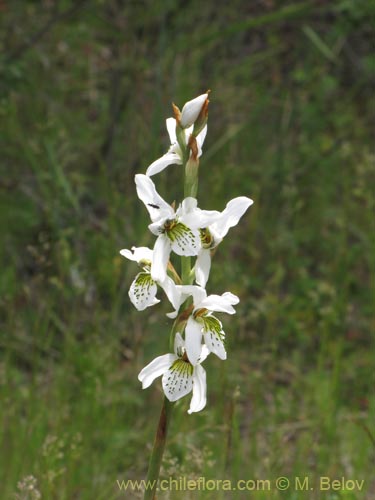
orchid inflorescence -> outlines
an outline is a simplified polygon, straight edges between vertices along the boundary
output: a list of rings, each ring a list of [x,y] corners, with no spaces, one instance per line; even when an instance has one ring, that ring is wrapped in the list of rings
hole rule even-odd
[[[171,337],[174,352],[159,356],[141,370],[138,376],[145,390],[157,377],[162,376],[163,391],[168,400],[173,402],[192,392],[192,397],[188,413],[197,412],[206,406],[206,373],[202,364],[211,352],[222,360],[226,360],[225,334],[222,323],[213,313],[221,312],[233,315],[240,298],[228,291],[220,295],[208,295],[205,288],[209,277],[213,251],[227,234],[230,228],[236,225],[253,201],[245,196],[238,197],[230,201],[222,212],[198,209],[197,194],[199,160],[207,131],[208,103],[208,92],[186,103],[181,111],[173,104],[175,117],[165,120],[171,144],[168,152],[149,166],[145,174],[136,174],[135,179],[137,195],[144,204],[151,218],[150,231],[157,237],[153,249],[142,247],[121,250],[121,255],[137,263],[141,269],[130,286],[129,297],[134,306],[141,311],[160,302],[157,297],[158,287],[162,289],[173,307],[173,311],[166,315],[175,320]],[[151,177],[173,164],[185,166],[185,197],[176,209],[160,196]],[[173,253],[182,257],[182,279],[178,274],[169,258]],[[190,268],[190,257],[196,257],[194,268]]]

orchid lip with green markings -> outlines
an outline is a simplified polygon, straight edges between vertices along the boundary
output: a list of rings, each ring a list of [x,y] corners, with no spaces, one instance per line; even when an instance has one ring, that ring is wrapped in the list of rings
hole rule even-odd
[[[136,262],[141,266],[143,270],[137,274],[130,287],[129,292],[129,298],[137,310],[141,311],[160,302],[156,297],[158,284],[163,289],[172,305],[178,308],[178,294],[175,289],[175,285],[172,279],[166,275],[164,280],[158,281],[154,280],[151,275],[151,265],[154,251],[146,247],[132,247],[132,250],[124,249],[120,251],[121,255],[128,259]]]
[[[181,335],[178,331],[175,336],[174,349],[174,354],[170,353],[157,357],[139,372],[138,378],[142,383],[142,388],[147,389],[157,377],[162,376],[162,386],[166,397],[172,402],[176,401],[192,392],[192,397],[188,413],[201,411],[206,406],[206,373],[201,364],[209,354],[207,347],[203,344],[200,349],[199,357],[197,362],[194,366],[188,358],[184,340],[182,339]]]

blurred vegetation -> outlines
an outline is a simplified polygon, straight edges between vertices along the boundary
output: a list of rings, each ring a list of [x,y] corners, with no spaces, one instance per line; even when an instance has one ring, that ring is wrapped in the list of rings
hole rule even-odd
[[[152,244],[146,211],[135,195],[133,175],[144,171],[169,146],[164,121],[171,114],[170,101],[180,104],[211,88],[209,130],[201,163],[199,199],[201,208],[222,210],[230,198],[244,194],[254,199],[254,206],[218,249],[208,290],[219,294],[228,289],[242,297],[236,317],[223,319],[228,334],[229,358],[225,364],[212,357],[205,363],[208,373],[208,405],[202,413],[187,416],[188,397],[180,403],[172,425],[164,475],[237,479],[309,476],[314,483],[320,475],[365,480],[365,492],[324,492],[324,499],[375,498],[373,470],[375,432],[373,316],[374,240],[374,152],[370,137],[373,122],[374,56],[371,46],[374,5],[366,0],[310,1],[283,2],[275,0],[213,2],[166,0],[0,1],[0,140],[2,155],[0,185],[1,274],[0,279],[1,328],[0,345],[0,469],[1,499],[23,498],[64,499],[104,500],[139,496],[118,491],[116,480],[144,477],[161,401],[159,383],[142,392],[136,374],[155,356],[166,352],[170,322],[165,316],[166,303],[139,314],[129,302],[127,291],[137,269],[118,255],[119,249]],[[182,198],[181,171],[176,165],[155,178],[159,191],[171,201]],[[251,492],[251,498],[321,499],[320,491],[290,492]],[[191,498],[250,498],[249,493],[202,493],[193,492]],[[172,493],[171,499],[190,498],[186,493]]]

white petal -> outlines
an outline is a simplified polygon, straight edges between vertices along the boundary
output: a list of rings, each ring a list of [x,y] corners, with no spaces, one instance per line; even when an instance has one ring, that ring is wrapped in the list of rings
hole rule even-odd
[[[136,308],[141,311],[160,302],[156,297],[157,289],[157,285],[148,272],[140,272],[136,277],[132,283],[129,290],[129,296],[131,301]]]
[[[253,200],[246,197],[239,197],[230,201],[222,213],[220,218],[210,226],[210,230],[212,230],[217,238],[222,238],[226,235],[230,228],[238,224],[239,220],[249,207],[253,204]]]
[[[183,107],[181,114],[181,126],[184,128],[190,127],[195,122],[199,115],[201,111],[202,107],[206,100],[208,96],[207,92],[206,94],[203,94],[192,100],[187,102]]]
[[[239,301],[238,297],[228,292],[221,295],[214,294],[210,295],[199,304],[199,308],[205,308],[211,311],[222,312],[229,314],[235,314],[235,309],[231,306],[238,303]]]
[[[191,364],[196,365],[198,361],[201,354],[202,344],[202,324],[198,322],[190,316],[187,322],[185,330],[185,341],[186,353]]]
[[[204,288],[194,285],[176,285],[176,288],[181,292],[179,293],[183,294],[183,298],[182,302],[186,300],[189,296],[193,296],[193,301],[195,308],[207,297],[207,294]]]
[[[137,261],[137,260],[134,253],[131,250],[127,249],[122,249],[121,251],[120,249],[120,254],[126,258],[132,261],[138,262]]]
[[[120,253],[121,255],[130,260],[134,261],[138,263],[142,261],[151,261],[152,259],[152,250],[147,247],[135,247],[133,246],[131,250],[125,249],[121,250]]]
[[[216,222],[219,218],[221,212],[215,211],[202,210],[198,208],[192,213],[185,214],[179,218],[184,224],[192,229],[206,228],[210,226]]]
[[[190,407],[188,411],[189,414],[200,411],[206,406],[206,391],[207,387],[206,382],[206,373],[203,367],[198,365],[194,368],[193,381],[193,396],[191,400]]]
[[[205,288],[209,276],[211,265],[211,257],[210,250],[202,248],[199,253],[195,265],[195,273],[196,281],[201,287]]]
[[[185,135],[185,143],[187,144],[192,133],[194,128],[194,125],[192,125],[189,127],[184,129]]]
[[[225,360],[227,357],[226,349],[224,344],[225,334],[222,328],[222,324],[216,317],[212,316],[206,316],[204,319],[204,336],[205,344],[209,351],[217,355],[220,359]]]
[[[184,215],[189,213],[193,213],[196,208],[197,208],[198,202],[196,198],[192,197],[186,197],[182,202],[177,212],[177,215]]]
[[[192,229],[180,222],[177,222],[166,234],[170,241],[171,241],[172,249],[177,255],[184,256],[193,256],[197,255],[201,247],[201,243],[200,234],[197,229]]]
[[[171,117],[166,120],[166,127],[169,135],[170,141],[170,142],[172,145],[177,142],[176,131],[176,119]]]
[[[231,305],[237,305],[240,301],[239,297],[234,294],[230,292],[226,292],[222,294],[222,297],[226,299]]]
[[[181,398],[190,392],[191,392],[193,383],[193,366],[188,362],[178,358],[167,371],[163,374],[162,383],[164,392],[169,401],[173,402]]]
[[[220,216],[220,212],[219,212],[215,210],[202,210],[198,208],[194,214],[195,218],[195,223],[193,222],[192,221],[190,227],[205,228],[212,225],[213,224],[217,221],[219,220]]]
[[[165,373],[177,358],[174,354],[169,353],[156,358],[150,363],[142,369],[138,376],[139,381],[142,382],[142,388],[144,389],[150,386],[155,379]]]
[[[166,270],[169,259],[171,248],[171,244],[169,239],[162,233],[156,240],[154,247],[153,254],[151,269],[151,275],[154,280],[158,282],[164,282],[166,275]]]
[[[200,157],[202,153],[202,151],[203,143],[204,143],[207,132],[207,124],[198,135],[196,139],[197,139],[198,151],[198,157]]]
[[[175,153],[169,153],[169,152],[164,155],[152,163],[148,168],[146,172],[147,177],[148,176],[152,176],[162,171],[168,166],[172,164],[182,164],[182,161],[179,155]]]
[[[137,174],[135,177],[136,188],[139,199],[143,202],[150,215],[152,221],[154,222],[163,218],[169,217],[172,218],[174,217],[174,212],[171,206],[163,200],[163,199],[157,192],[154,184],[152,180],[146,175],[141,174]]]
[[[198,364],[201,364],[207,357],[210,353],[210,352],[206,345],[204,344],[202,344],[202,346],[201,353],[199,357]]]
[[[167,316],[171,318],[175,318],[181,305],[185,299],[182,295],[180,290],[177,287],[173,280],[168,276],[166,276],[165,280],[158,283],[162,288],[166,294],[170,302],[175,310],[173,313],[168,313]]]
[[[176,213],[179,218],[179,220],[192,229],[195,229],[207,227],[215,222],[220,219],[221,213],[217,211],[200,210],[197,206],[197,200],[192,197],[188,197],[184,199]]]
[[[183,200],[181,204],[177,210],[176,215],[180,221],[184,224],[189,227],[194,227],[196,230],[199,226],[196,225],[196,215],[198,210],[197,205],[198,203],[196,198],[188,197]]]

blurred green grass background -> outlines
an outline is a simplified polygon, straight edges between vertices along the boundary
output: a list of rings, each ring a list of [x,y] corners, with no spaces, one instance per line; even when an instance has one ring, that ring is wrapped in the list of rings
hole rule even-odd
[[[119,249],[152,244],[146,211],[136,197],[133,178],[166,150],[168,143],[164,120],[171,115],[170,101],[180,104],[211,88],[208,134],[201,162],[199,197],[201,208],[222,210],[229,199],[244,194],[254,199],[254,205],[217,251],[208,290],[211,294],[231,290],[242,298],[236,317],[223,319],[229,342],[229,360],[223,363],[211,356],[205,365],[208,373],[208,403],[204,412],[187,416],[188,398],[182,400],[174,415],[163,474],[233,480],[309,476],[314,485],[320,476],[365,480],[364,491],[280,491],[173,493],[159,498],[345,499],[375,498],[374,467],[374,356],[373,333],[374,223],[374,151],[370,140],[373,121],[374,54],[371,50],[373,3],[359,0],[283,2],[274,0],[215,2],[164,0],[53,1],[0,1],[1,50],[0,141],[2,153],[0,187],[1,274],[0,399],[0,499],[34,499],[75,499],[100,500],[141,497],[134,492],[120,492],[115,480],[144,478],[161,402],[160,382],[143,392],[136,375],[148,361],[167,350],[170,325],[166,303],[139,314],[129,302],[127,291],[137,267],[119,256]],[[172,166],[155,179],[160,192],[170,201],[182,199],[181,169]],[[27,475],[35,477],[35,489],[27,491]]]

